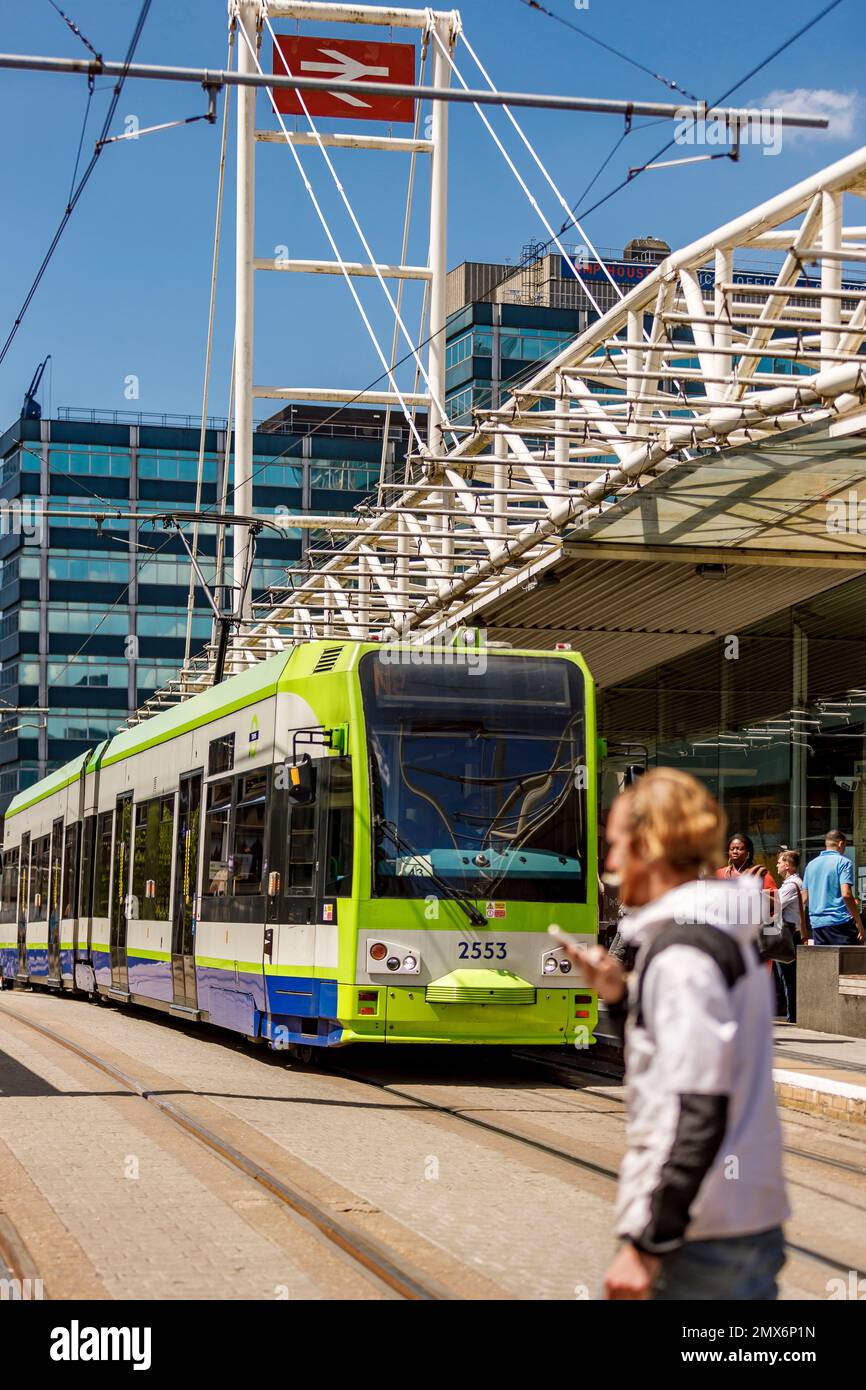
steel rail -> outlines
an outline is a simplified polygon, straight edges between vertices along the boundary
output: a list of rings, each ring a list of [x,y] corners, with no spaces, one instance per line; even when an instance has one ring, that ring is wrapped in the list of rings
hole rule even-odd
[[[359,1233],[346,1223],[341,1222],[305,1194],[290,1186],[238,1150],[219,1135],[200,1123],[180,1107],[141,1085],[121,1070],[69,1038],[5,1008],[0,1008],[0,1015],[19,1023],[69,1051],[156,1108],[169,1119],[235,1168],[267,1190],[281,1202],[313,1226],[328,1240],[338,1247],[365,1270],[406,1300],[415,1301],[457,1300],[460,1296],[445,1289],[416,1270],[403,1259],[395,1256],[373,1237]]]
[[[757,108],[710,108],[704,103],[688,105],[631,100],[587,98],[554,94],[462,89],[417,85],[266,74],[102,60],[89,60],[41,55],[0,53],[0,69],[45,72],[64,75],[84,75],[93,80],[102,76],[124,76],[128,78],[193,83],[216,91],[228,86],[354,94],[362,87],[367,94],[463,103],[572,111],[582,113],[701,120],[725,121],[735,126],[759,122],[769,117],[778,125],[809,129],[827,129],[829,118],[794,112],[780,112]]]
[[[609,1060],[609,1069],[588,1064],[596,1059],[585,1058],[580,1062],[567,1062],[561,1059],[550,1059],[527,1052],[520,1051],[515,1053],[519,1060],[548,1071],[555,1076],[563,1079],[563,1085],[571,1089],[578,1089],[572,1078],[575,1072],[618,1080],[623,1080],[624,1071],[621,1066],[618,1070],[615,1061]],[[866,1166],[848,1162],[844,1160],[785,1144],[782,1150],[786,1155],[822,1164],[857,1176],[866,1177]],[[606,1113],[618,1113],[624,1118],[625,1099],[619,1096],[604,1097],[623,1108],[620,1112],[601,1112]]]
[[[462,1121],[468,1124],[517,1142],[541,1153],[615,1182],[620,1178],[617,1170],[581,1157],[518,1132],[466,1113],[455,1107],[451,1107],[421,1098],[411,1092],[384,1082],[380,1082],[340,1069],[337,1074],[361,1084],[370,1086],[433,1111]],[[846,1274],[850,1271],[850,1262],[841,1262],[820,1252],[786,1240],[785,1247],[789,1252]]]

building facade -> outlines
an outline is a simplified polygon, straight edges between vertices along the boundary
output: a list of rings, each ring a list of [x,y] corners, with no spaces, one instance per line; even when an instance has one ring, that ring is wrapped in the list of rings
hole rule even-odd
[[[19,418],[0,438],[0,814],[16,791],[113,733],[147,696],[175,675],[184,658],[190,565],[180,538],[172,528],[146,522],[147,514],[195,509],[200,432],[193,419],[66,411],[57,419]],[[259,427],[254,440],[253,502],[256,513],[283,521],[294,513],[330,514],[350,511],[374,489],[380,477],[383,420],[381,412],[327,410],[293,406]],[[315,536],[289,524],[258,536],[252,594],[285,580],[285,567],[298,561]],[[232,475],[224,422],[212,421],[206,433],[201,508],[217,509],[228,467],[229,510]],[[200,587],[195,587],[191,653],[211,639],[211,609]],[[214,583],[218,527],[203,524],[199,537],[200,564],[208,583]],[[389,467],[406,451],[405,424],[395,418],[389,430]],[[231,529],[226,527],[226,579],[231,582]],[[134,514],[112,519],[111,511]]]

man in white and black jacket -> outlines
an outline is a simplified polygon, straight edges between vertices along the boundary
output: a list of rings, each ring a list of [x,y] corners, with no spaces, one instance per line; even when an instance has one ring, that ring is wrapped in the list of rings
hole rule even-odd
[[[773,1299],[785,1254],[781,1224],[788,1214],[782,1170],[782,1144],[772,1080],[772,985],[754,947],[762,912],[760,884],[746,878],[725,880],[702,877],[719,861],[724,829],[723,812],[699,782],[679,771],[655,770],[619,798],[610,812],[607,829],[609,877],[618,881],[622,904],[636,910],[623,922],[622,933],[638,951],[632,976],[600,948],[572,957],[587,981],[608,1003],[612,1022],[624,1021],[629,1144],[621,1166],[616,1229],[623,1242],[604,1280],[607,1299]]]

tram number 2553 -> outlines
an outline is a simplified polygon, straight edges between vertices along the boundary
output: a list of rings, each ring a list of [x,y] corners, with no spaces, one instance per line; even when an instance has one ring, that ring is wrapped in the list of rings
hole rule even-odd
[[[458,955],[460,959],[505,959],[507,955],[507,943],[503,941],[471,942],[462,941],[458,946]]]

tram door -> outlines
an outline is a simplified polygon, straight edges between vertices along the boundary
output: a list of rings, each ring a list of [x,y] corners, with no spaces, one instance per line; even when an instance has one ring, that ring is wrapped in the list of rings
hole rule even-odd
[[[198,903],[197,896],[203,773],[199,771],[180,777],[179,808],[176,826],[174,907],[172,927],[172,973],[174,1006],[178,1009],[197,1011],[197,992],[195,970],[195,937]]]
[[[26,832],[22,837],[20,849],[20,865],[17,918],[18,936],[18,973],[20,978],[26,978],[28,973],[27,962],[26,926],[30,865],[30,833]]]
[[[110,950],[112,990],[128,994],[127,942],[129,875],[132,823],[132,792],[117,797],[114,818],[114,832],[110,913]]]
[[[48,898],[48,980],[60,984],[61,980],[60,932],[61,914],[61,887],[63,844],[63,817],[54,820],[52,828],[49,869]]]

